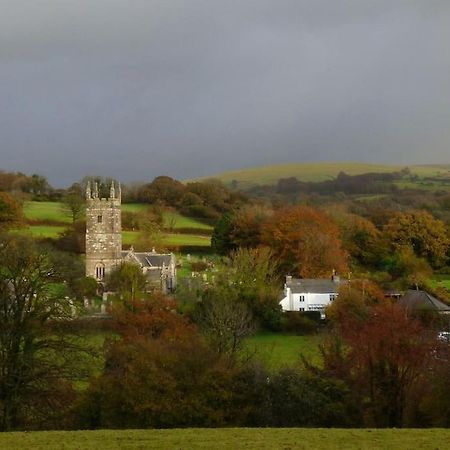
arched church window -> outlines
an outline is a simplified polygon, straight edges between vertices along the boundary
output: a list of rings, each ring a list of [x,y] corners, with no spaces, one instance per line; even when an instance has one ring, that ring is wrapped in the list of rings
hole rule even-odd
[[[103,280],[105,277],[105,266],[102,264],[98,264],[95,269],[96,277],[99,280]]]
[[[98,215],[97,219],[98,223],[102,223],[102,215]]]

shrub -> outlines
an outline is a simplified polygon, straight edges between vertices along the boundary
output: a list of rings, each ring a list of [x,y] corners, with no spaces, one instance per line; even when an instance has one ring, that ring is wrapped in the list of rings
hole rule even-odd
[[[315,315],[309,314],[309,312],[303,312],[291,311],[285,313],[284,330],[288,332],[293,333],[300,335],[305,335],[312,334],[317,332],[318,326],[318,322],[314,319]],[[310,313],[316,313],[314,310]],[[318,313],[319,317],[320,320],[320,313]]]

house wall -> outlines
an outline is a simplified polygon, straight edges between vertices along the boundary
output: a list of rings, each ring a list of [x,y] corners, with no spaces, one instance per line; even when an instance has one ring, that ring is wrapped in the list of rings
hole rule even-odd
[[[280,304],[282,307],[283,311],[322,311],[331,303],[330,296],[335,296],[338,294],[332,293],[292,293],[291,289],[287,287],[285,290],[285,297],[281,300]]]

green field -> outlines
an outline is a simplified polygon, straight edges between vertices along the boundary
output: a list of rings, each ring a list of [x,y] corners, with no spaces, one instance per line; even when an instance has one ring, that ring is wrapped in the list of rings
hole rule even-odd
[[[33,225],[27,228],[18,231],[22,234],[31,234],[31,236],[41,238],[57,238],[59,234],[65,230],[64,226],[37,225]]]
[[[71,224],[71,217],[64,209],[62,203],[54,202],[26,202],[24,205],[24,211],[26,219],[30,221],[31,225],[27,228],[19,230],[19,233],[30,234],[35,237],[46,238],[57,238],[60,233],[64,231],[66,225]],[[168,210],[163,213],[164,225],[167,228],[171,228],[174,232],[178,229],[189,229],[198,230],[198,234],[190,233],[164,233],[162,239],[163,245],[176,246],[210,246],[210,235],[212,227],[193,218],[183,216],[175,211]],[[139,232],[123,231],[123,241],[124,245],[132,245],[136,243],[139,236]],[[139,212],[147,207],[145,205],[137,204],[124,204],[122,207],[123,211]]]
[[[180,215],[179,213],[172,211],[167,211],[163,213],[164,226],[167,228],[179,229],[180,228],[194,228],[200,230],[210,231],[214,228],[212,226],[201,222],[193,218]]]
[[[162,243],[166,245],[177,246],[202,246],[206,247],[210,246],[211,240],[210,236],[206,236],[189,234],[164,233],[162,236]],[[139,238],[139,232],[127,231],[123,231],[122,234],[123,240],[123,244],[126,246],[134,245],[138,242]]]
[[[433,279],[430,280],[432,285],[434,288],[439,287],[445,288],[446,290],[450,292],[450,275],[441,275],[438,274],[434,275]]]
[[[164,245],[175,246],[201,246],[206,247],[210,246],[211,237],[207,236],[188,234],[164,233],[162,236],[162,242]],[[63,232],[65,228],[64,226],[33,225],[33,226],[16,231],[17,233],[24,234],[31,234],[31,236],[41,238],[57,238],[59,234]],[[125,246],[135,245],[138,241],[139,237],[139,232],[125,231],[122,232],[123,242]]]
[[[386,173],[400,170],[406,166],[374,164],[351,162],[324,162],[322,163],[302,163],[282,164],[244,169],[240,170],[224,172],[205,177],[187,181],[196,181],[214,178],[222,180],[224,183],[229,184],[234,180],[238,183],[238,187],[248,187],[255,184],[275,184],[280,178],[295,177],[302,181],[309,181],[313,182],[329,180],[335,177],[342,171],[349,175],[356,175],[369,172]],[[450,176],[450,165],[418,165],[416,166],[408,166],[412,173],[416,174],[420,177],[431,177],[439,175]]]
[[[302,336],[280,333],[261,333],[247,339],[245,347],[246,352],[262,362],[270,369],[277,369],[288,366],[292,366],[300,361],[300,355],[302,355],[310,361],[316,364],[320,364],[321,360],[321,356],[318,347],[322,339],[321,335]]]
[[[64,223],[72,223],[71,213],[63,208],[63,204],[59,202],[43,202],[29,201],[24,203],[24,214],[26,219],[34,221],[45,221],[45,220]]]
[[[24,203],[24,214],[26,219],[30,221],[36,222],[40,221],[45,222],[45,221],[58,222],[62,224],[67,224],[72,222],[70,213],[65,209],[63,204],[59,202],[43,202],[29,201]],[[163,212],[164,226],[175,229],[186,228],[192,228],[200,230],[211,231],[212,226],[199,221],[194,218],[184,216],[174,211],[168,210]],[[122,204],[122,211],[127,212],[137,212],[145,210],[148,205],[138,204]]]
[[[443,450],[449,448],[450,430],[446,429],[351,429],[253,428],[201,429],[189,428],[187,429],[157,430],[102,430],[96,431],[5,433],[0,433],[0,448],[4,450],[35,449],[33,450],[61,449],[70,450],[74,449],[85,450],[112,449],[192,449],[284,449],[333,450],[350,449],[373,450],[383,449],[400,450],[412,449],[423,450]]]
[[[164,227],[176,229],[183,228],[193,228],[201,230],[212,230],[212,226],[199,221],[194,218],[184,216],[175,211],[167,210],[163,212]],[[144,210],[149,206],[142,204],[131,203],[127,204],[122,204],[122,212],[132,212],[136,213]]]

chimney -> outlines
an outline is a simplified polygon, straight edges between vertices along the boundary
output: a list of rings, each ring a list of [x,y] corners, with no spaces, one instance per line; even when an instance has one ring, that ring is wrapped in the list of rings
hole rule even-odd
[[[341,276],[337,275],[336,270],[333,269],[331,280],[336,283],[340,283],[340,277]]]
[[[286,275],[286,284],[291,284],[292,282],[292,276],[290,275]]]

